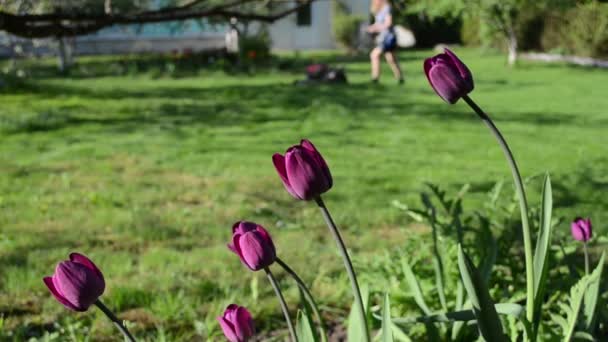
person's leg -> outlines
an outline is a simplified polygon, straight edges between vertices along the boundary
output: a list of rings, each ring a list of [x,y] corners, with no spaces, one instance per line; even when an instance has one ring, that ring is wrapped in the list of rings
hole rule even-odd
[[[375,47],[371,52],[370,54],[371,68],[371,75],[372,81],[376,81],[379,79],[380,75],[380,59],[382,52],[382,51],[379,47]]]
[[[395,77],[400,83],[403,82],[403,75],[396,56],[393,51],[389,51],[385,52],[385,57],[392,70]]]

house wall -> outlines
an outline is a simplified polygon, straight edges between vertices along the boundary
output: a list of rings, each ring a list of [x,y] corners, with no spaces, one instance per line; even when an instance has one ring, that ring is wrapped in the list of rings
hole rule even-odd
[[[311,26],[298,26],[296,20],[297,16],[295,13],[284,18],[274,23],[270,27],[270,33],[273,44],[273,48],[281,50],[332,49],[335,45],[331,32],[331,1],[321,0],[312,3],[311,7],[312,17]]]
[[[298,26],[296,20],[297,16],[295,13],[280,20],[274,23],[270,27],[270,33],[274,49],[283,50],[301,50],[324,49],[331,49],[336,48],[336,43],[332,33],[332,0],[319,0],[312,3],[312,21],[310,26]],[[349,6],[353,14],[365,15],[369,13],[369,0],[344,0]]]

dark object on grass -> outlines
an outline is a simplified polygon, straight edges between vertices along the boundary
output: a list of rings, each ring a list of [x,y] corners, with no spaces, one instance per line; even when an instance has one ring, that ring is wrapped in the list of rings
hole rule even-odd
[[[333,68],[325,64],[311,64],[306,67],[306,80],[298,80],[293,83],[297,85],[322,84],[344,84],[348,83],[347,79],[346,74],[343,68]]]

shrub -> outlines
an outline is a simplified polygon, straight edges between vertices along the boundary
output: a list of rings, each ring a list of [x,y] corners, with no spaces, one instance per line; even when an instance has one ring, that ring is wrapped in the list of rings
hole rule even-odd
[[[608,3],[601,3],[597,1],[593,1],[586,4],[580,5],[566,12],[565,17],[565,25],[563,25],[562,34],[564,42],[568,51],[576,55],[596,57],[604,57],[608,56]]]
[[[463,44],[467,46],[477,46],[481,45],[480,30],[480,22],[478,17],[471,17],[463,19],[462,26],[460,32],[460,37]]]
[[[242,35],[240,44],[241,58],[247,63],[258,63],[266,61],[270,56],[271,40],[270,35],[266,27],[263,25],[257,33],[249,35]]]
[[[355,50],[357,47],[360,26],[364,19],[360,16],[353,15],[349,14],[343,14],[342,13],[334,15],[333,26],[333,33],[336,40],[341,46],[349,50]]]

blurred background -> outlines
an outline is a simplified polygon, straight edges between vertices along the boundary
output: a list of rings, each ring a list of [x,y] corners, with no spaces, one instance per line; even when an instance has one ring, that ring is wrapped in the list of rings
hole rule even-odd
[[[510,143],[531,194],[530,203],[537,207],[544,172],[550,172],[553,180],[557,243],[570,240],[569,222],[576,216],[591,216],[600,243],[604,243],[608,213],[608,139],[608,1],[437,0],[391,1],[392,13],[405,84],[399,86],[383,59],[380,83],[370,83],[369,53],[376,43],[366,29],[373,21],[368,0],[0,0],[0,341],[118,341],[112,326],[99,312],[71,313],[55,302],[41,280],[74,250],[90,256],[105,274],[107,287],[103,298],[143,341],[222,341],[216,318],[232,301],[251,308],[262,340],[281,340],[286,334],[281,314],[264,275],[247,271],[226,247],[234,221],[245,219],[263,224],[273,236],[279,255],[309,283],[329,322],[332,340],[344,340],[344,321],[351,303],[348,283],[332,241],[314,204],[295,201],[284,189],[271,163],[271,156],[308,137],[328,160],[335,186],[324,198],[344,234],[362,280],[378,299],[383,291],[392,291],[396,314],[416,313],[416,306],[396,269],[403,254],[423,265],[428,255],[429,227],[409,211],[420,206],[420,194],[438,187],[451,196],[461,196],[465,213],[501,208],[491,226],[496,232],[519,231],[509,170],[492,136],[464,104],[448,105],[435,95],[422,71],[423,60],[450,46],[471,69],[476,83],[472,97],[492,116]],[[287,298],[295,308],[299,297],[296,286],[277,270]],[[517,245],[518,234],[513,234],[504,244]],[[576,251],[567,249],[564,256],[576,257]]]

